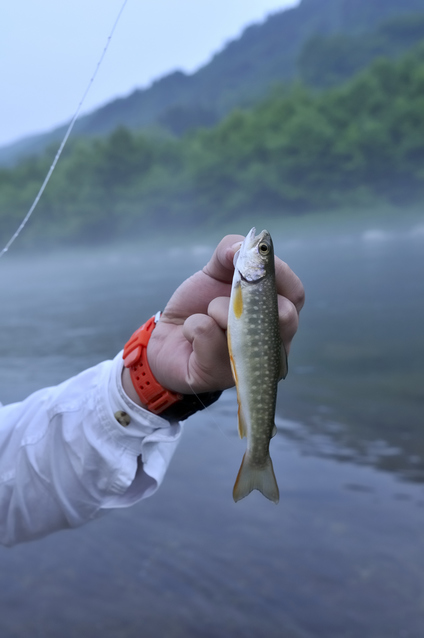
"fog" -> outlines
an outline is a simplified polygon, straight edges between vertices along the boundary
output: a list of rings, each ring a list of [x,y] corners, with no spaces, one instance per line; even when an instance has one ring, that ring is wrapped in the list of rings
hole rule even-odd
[[[365,636],[421,638],[423,622],[424,429],[423,425],[424,221],[421,215],[386,218],[359,213],[348,221],[312,217],[289,221],[256,218],[201,234],[182,228],[177,235],[147,235],[127,245],[77,249],[38,255],[7,254],[0,264],[0,292],[2,300],[0,388],[3,402],[19,400],[38,388],[58,382],[117,353],[135,328],[164,305],[177,285],[206,262],[223,231],[247,233],[251,225],[272,231],[277,254],[287,261],[306,285],[306,303],[290,356],[288,378],[280,384],[276,422],[279,431],[272,444],[272,456],[281,494],[277,508],[255,493],[235,506],[230,494],[244,448],[237,435],[235,391],[229,390],[211,409],[190,419],[165,482],[157,495],[128,510],[114,512],[82,529],[59,533],[40,541],[0,552],[1,636],[137,636],[142,632],[150,636],[246,636],[335,638]]]

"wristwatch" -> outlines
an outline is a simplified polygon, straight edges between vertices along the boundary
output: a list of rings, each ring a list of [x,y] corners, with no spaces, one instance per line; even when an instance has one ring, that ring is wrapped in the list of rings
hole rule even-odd
[[[160,317],[160,311],[134,332],[124,347],[123,358],[125,367],[129,369],[132,383],[143,405],[150,411],[170,421],[179,421],[184,420],[198,411],[207,407],[216,401],[222,393],[221,391],[196,394],[180,394],[164,388],[154,377],[147,360],[147,345],[151,335]]]

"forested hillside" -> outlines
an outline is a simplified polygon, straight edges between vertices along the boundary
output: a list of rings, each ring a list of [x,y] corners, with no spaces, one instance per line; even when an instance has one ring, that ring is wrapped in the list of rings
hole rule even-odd
[[[333,86],[341,83],[360,70],[366,68],[375,58],[382,57],[395,59],[407,51],[414,45],[424,40],[424,13],[422,14],[408,14],[389,19],[381,23],[374,31],[350,34],[316,35],[310,38],[305,44],[301,50],[297,60],[298,75],[307,85],[318,88]]]
[[[248,109],[234,111],[213,129],[191,132],[179,139],[157,139],[122,128],[102,139],[76,141],[68,147],[25,234],[26,243],[37,237],[47,242],[52,239],[69,242],[100,240],[127,236],[153,226],[159,219],[168,229],[186,221],[195,227],[206,220],[236,219],[247,213],[275,215],[297,215],[309,211],[387,203],[409,204],[424,201],[424,43],[399,60],[379,59],[343,85],[317,92],[300,84],[276,90],[260,104]],[[0,236],[4,237],[13,232],[30,204],[50,165],[51,155],[24,161],[14,169],[0,171]]]
[[[286,83],[299,79],[315,87],[326,87],[342,82],[380,55],[395,57],[405,52],[423,37],[424,0],[302,0],[297,7],[270,15],[263,23],[250,26],[236,39],[229,43],[206,64],[195,73],[187,74],[177,70],[153,83],[151,87],[137,90],[127,97],[116,99],[79,120],[74,130],[74,136],[100,136],[109,134],[119,126],[134,130],[162,131],[178,136],[193,128],[214,126],[235,108],[251,106],[260,101],[275,84]],[[37,135],[0,150],[0,162],[6,163],[31,153],[38,153],[64,133],[63,128],[41,135]]]

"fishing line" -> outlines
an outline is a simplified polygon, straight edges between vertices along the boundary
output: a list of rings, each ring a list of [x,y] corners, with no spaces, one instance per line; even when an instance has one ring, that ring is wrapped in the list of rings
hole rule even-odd
[[[209,412],[208,410],[208,415],[210,418],[212,422],[223,435],[227,438],[231,438],[228,432],[224,431],[221,426],[218,422],[214,417],[213,413]],[[204,404],[201,398],[194,390],[192,386],[188,380],[187,381],[187,382],[193,394],[199,401],[205,410],[212,407],[214,404],[207,406]]]
[[[23,230],[37,205],[47,185],[56,166],[72,130],[87,96],[96,77],[107,51],[115,30],[123,12],[128,0],[124,0],[113,25],[108,37],[102,53],[98,61],[92,76],[79,103],[57,152],[52,164],[28,212],[16,231],[0,253],[0,258],[4,255]]]

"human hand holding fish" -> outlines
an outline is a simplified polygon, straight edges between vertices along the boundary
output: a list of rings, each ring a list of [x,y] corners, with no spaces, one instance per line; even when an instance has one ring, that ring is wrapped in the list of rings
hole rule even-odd
[[[169,300],[149,341],[147,352],[149,364],[155,377],[165,388],[185,394],[208,392],[225,389],[235,385],[231,369],[226,336],[229,305],[234,270],[233,259],[244,238],[240,235],[228,235],[221,240],[206,266],[182,283]],[[275,277],[278,296],[279,330],[286,352],[290,350],[290,344],[297,330],[299,313],[304,301],[303,287],[300,280],[284,262],[275,258]]]

